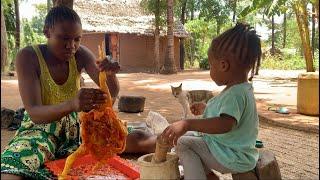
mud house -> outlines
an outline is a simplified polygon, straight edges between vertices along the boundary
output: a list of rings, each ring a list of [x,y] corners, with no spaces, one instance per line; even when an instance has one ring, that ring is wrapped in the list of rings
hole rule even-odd
[[[154,66],[154,16],[146,14],[140,6],[139,4],[139,0],[89,0],[76,0],[74,3],[74,10],[78,13],[81,18],[84,32],[82,40],[82,44],[88,47],[98,58],[98,45],[102,45],[104,48],[107,55],[111,55],[118,60],[123,71],[130,72],[145,72],[152,71]],[[175,21],[174,26],[174,56],[177,69],[180,69],[179,65],[180,57],[180,51],[179,40],[188,36],[188,34],[180,21]],[[166,53],[167,42],[165,30],[160,30],[160,64],[163,64]]]

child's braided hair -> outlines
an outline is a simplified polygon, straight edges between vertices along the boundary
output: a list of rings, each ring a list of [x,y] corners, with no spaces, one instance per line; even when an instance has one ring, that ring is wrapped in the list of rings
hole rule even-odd
[[[256,34],[255,30],[247,24],[241,23],[237,23],[236,26],[226,31],[222,34],[212,40],[211,46],[209,50],[209,54],[213,55],[214,59],[227,58],[234,59],[236,63],[243,66],[244,68],[248,68],[252,70],[251,72],[251,76],[248,81],[251,81],[253,77],[256,69],[256,75],[260,66],[261,58],[261,49],[260,36]]]

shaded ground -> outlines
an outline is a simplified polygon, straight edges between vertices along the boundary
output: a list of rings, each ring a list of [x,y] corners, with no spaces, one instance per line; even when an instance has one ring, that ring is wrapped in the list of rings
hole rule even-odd
[[[121,87],[120,95],[141,95],[146,97],[145,111],[141,113],[128,114],[126,113],[119,113],[121,119],[129,121],[143,121],[150,110],[159,112],[171,122],[179,119],[182,115],[182,109],[179,103],[171,94],[170,85],[179,85],[182,81],[183,85],[183,89],[188,90],[202,89],[220,91],[224,87],[218,87],[211,81],[208,71],[188,71],[174,75],[158,75],[141,73],[125,74],[118,74]],[[260,123],[260,128],[259,137],[264,143],[266,148],[274,152],[279,163],[283,179],[318,179],[319,172],[319,137],[318,133],[310,133],[279,127],[264,123]],[[257,99],[259,110],[270,114],[265,114],[265,116],[273,116],[273,119],[278,118],[278,121],[288,121],[288,116],[280,116],[272,112],[265,111],[269,105],[280,104],[284,105],[290,108],[294,111],[296,103],[296,80],[297,74],[301,71],[292,71],[288,72],[280,71],[260,71],[260,75],[255,78],[253,85],[255,89],[255,95]],[[20,98],[16,78],[1,77],[1,107],[5,107],[15,109],[23,105]],[[298,117],[286,123],[302,125],[314,125],[311,127],[319,127],[319,117],[296,116]],[[1,152],[7,143],[13,136],[13,132],[5,130],[1,130]],[[85,75],[85,80],[86,86],[90,87],[95,86],[89,78]],[[226,179],[230,179],[230,175],[221,176]],[[114,107],[117,109],[117,101]]]

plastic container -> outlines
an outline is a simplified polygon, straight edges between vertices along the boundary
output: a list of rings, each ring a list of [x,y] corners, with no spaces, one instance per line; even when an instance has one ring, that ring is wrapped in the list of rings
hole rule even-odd
[[[67,178],[71,180],[84,179],[135,179],[139,179],[140,176],[139,167],[117,156],[114,157],[109,159],[106,166],[109,173],[107,176],[97,175],[94,171],[90,172],[86,172],[80,173],[76,176],[70,176]],[[52,161],[45,163],[45,166],[56,176],[60,176],[58,175],[62,173],[65,163],[66,159],[61,159],[53,161]],[[88,154],[76,160],[73,165],[73,169],[84,165],[88,165],[95,164],[97,161],[89,154]],[[104,170],[103,168],[102,171]]]
[[[308,73],[303,73],[299,74],[298,78],[297,99],[297,109],[298,113],[304,114],[307,115],[319,115],[319,72],[306,72]]]

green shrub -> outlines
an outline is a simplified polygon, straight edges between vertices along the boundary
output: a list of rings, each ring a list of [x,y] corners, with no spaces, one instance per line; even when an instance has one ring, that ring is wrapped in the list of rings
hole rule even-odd
[[[199,66],[200,68],[205,70],[209,70],[210,68],[207,56],[206,58],[205,58],[201,60],[200,59]]]
[[[261,68],[262,69],[270,69],[289,70],[302,70],[306,69],[306,63],[304,57],[296,53],[297,54],[288,53],[284,51],[284,53],[283,55],[279,55],[271,56],[270,54],[266,54],[266,56],[262,59]],[[319,70],[319,61],[318,57],[319,51],[318,49],[315,53],[314,65],[315,69]]]

